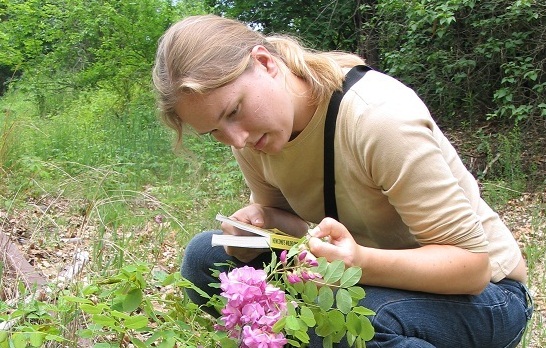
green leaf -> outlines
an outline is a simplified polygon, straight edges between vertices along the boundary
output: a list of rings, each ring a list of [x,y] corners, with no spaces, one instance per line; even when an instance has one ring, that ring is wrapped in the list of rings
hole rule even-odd
[[[287,260],[289,260],[293,257],[301,252],[299,246],[300,245],[295,245],[291,247],[287,253]]]
[[[284,316],[275,323],[272,328],[273,332],[277,333],[281,332],[284,328],[286,323],[286,316]]]
[[[332,337],[328,335],[323,340],[323,348],[332,348],[333,346],[333,344]]]
[[[99,314],[95,314],[91,316],[92,320],[92,321],[99,325],[109,327],[113,327],[116,325],[116,321],[111,317],[105,315]]]
[[[347,269],[346,269],[342,276],[340,280],[340,287],[345,288],[351,287],[359,282],[362,276],[362,269],[358,267],[351,267]]]
[[[175,339],[171,338],[168,338],[161,342],[158,346],[160,348],[171,348],[175,347],[176,342]]]
[[[91,300],[74,296],[62,296],[63,299],[68,302],[81,303],[89,304],[93,304],[93,302]]]
[[[333,333],[334,331],[333,327],[330,325],[328,320],[324,320],[324,322],[323,322],[316,327],[315,332],[318,336],[325,337],[327,337]]]
[[[84,312],[88,314],[99,314],[108,306],[105,304],[99,304],[95,305],[91,304],[83,303],[80,305],[80,309]]]
[[[353,312],[357,314],[368,316],[372,316],[376,313],[372,310],[362,306],[357,306],[352,309],[352,313]]]
[[[318,298],[317,297],[318,304],[320,308],[326,311],[332,308],[334,301],[334,297],[333,292],[331,288],[327,286],[324,286],[320,288]]]
[[[351,332],[347,331],[346,334],[346,338],[348,343],[350,347],[353,347],[356,340],[357,336],[353,335]]]
[[[228,337],[221,337],[219,341],[219,347],[226,348],[238,348],[239,346],[238,342],[235,340]]]
[[[343,328],[342,330],[336,331],[331,335],[331,336],[333,343],[338,343],[342,340],[346,333],[346,332]]]
[[[302,343],[309,343],[310,339],[310,338],[306,330],[299,330],[294,332],[294,336]]]
[[[345,268],[344,262],[340,260],[336,260],[329,264],[325,273],[323,276],[323,280],[328,284],[333,284],[337,282],[343,275]]]
[[[316,298],[318,294],[318,289],[317,284],[311,281],[307,281],[309,282],[305,282],[304,288],[302,294],[302,298],[303,298],[305,302],[312,303]]]
[[[285,327],[291,330],[293,330],[295,331],[300,329],[300,324],[296,317],[292,316],[287,316],[286,318],[286,322]]]
[[[364,298],[365,296],[365,290],[360,286],[352,286],[354,287],[349,287],[347,290],[353,300],[358,301]]]
[[[287,302],[287,310],[288,314],[293,316],[297,316],[296,308],[293,303],[289,302]]]
[[[359,318],[355,313],[351,312],[347,314],[346,319],[346,323],[347,331],[353,335],[355,336],[359,336],[362,328],[361,323]]]
[[[339,289],[336,293],[336,306],[341,312],[345,314],[349,313],[350,310],[351,312],[352,304],[352,300],[351,296],[347,290],[345,289]]]
[[[304,283],[300,281],[300,282],[292,284],[291,285],[292,288],[295,289],[295,290],[297,294],[301,294],[304,290]],[[285,280],[286,282],[288,281],[286,280]]]
[[[135,347],[140,348],[147,348],[146,344],[137,338],[135,337],[131,337],[131,342]]]
[[[301,347],[301,346],[300,342],[296,341],[297,340],[288,339],[287,341],[288,347]],[[238,347],[238,346],[239,345],[235,346]],[[223,345],[222,347],[224,347]]]
[[[332,327],[333,331],[344,331],[345,325],[345,316],[338,310],[332,310],[328,312],[328,321],[330,326]]]
[[[30,332],[32,333],[28,333],[28,336],[30,344],[33,347],[38,347],[42,346],[43,342],[44,342],[45,334],[41,332]]]
[[[146,316],[142,315],[137,315],[135,316],[131,316],[131,317],[124,320],[124,324],[127,328],[132,329],[138,329],[146,327],[148,323],[148,319]]]
[[[27,341],[24,333],[19,332],[15,332],[12,336],[12,338],[11,342],[15,348],[26,348],[26,341]]]
[[[84,296],[89,296],[93,294],[97,293],[101,290],[99,288],[96,284],[92,284],[85,287],[82,292]],[[89,302],[91,302],[90,300]]]
[[[138,272],[135,274],[136,280],[135,278],[136,282],[140,288],[146,288],[147,284],[147,283],[143,276],[143,273]]]
[[[313,327],[316,325],[316,321],[313,313],[308,307],[302,306],[300,309],[300,319],[309,327]]]
[[[329,262],[323,257],[317,258],[318,266],[313,269],[313,270],[317,272],[323,276],[326,272],[328,268]]]
[[[115,310],[112,310],[110,313],[110,314],[113,318],[126,319],[130,318],[131,316],[129,314]]]
[[[123,310],[123,311],[127,312],[131,312],[138,308],[140,306],[143,297],[142,290],[138,288],[133,288],[135,289],[130,290],[125,297],[122,304]]]
[[[89,329],[82,329],[77,332],[77,334],[78,336],[85,339],[89,339],[94,337],[95,335],[94,331]]]
[[[361,325],[361,330],[359,335],[363,340],[368,341],[372,339],[375,333],[375,331],[371,322],[366,316],[359,316],[359,318]]]

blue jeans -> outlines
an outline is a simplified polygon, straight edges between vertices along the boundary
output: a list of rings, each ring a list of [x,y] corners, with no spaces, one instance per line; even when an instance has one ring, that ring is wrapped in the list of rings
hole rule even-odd
[[[366,347],[438,347],[489,348],[516,347],[523,335],[527,322],[531,317],[533,310],[532,302],[526,287],[518,281],[505,279],[497,283],[490,283],[480,295],[442,295],[370,286],[364,286],[367,295],[359,304],[375,311],[376,315],[370,318],[375,330],[374,339],[366,343]],[[239,267],[245,264],[227,255],[222,247],[211,247],[211,235],[219,231],[211,231],[198,234],[191,240],[186,249],[181,270],[183,276],[205,291],[210,294],[219,294],[220,290],[208,286],[209,283],[217,283],[218,279],[211,275],[210,268],[219,268],[222,272],[227,270],[213,265],[231,260]],[[262,269],[264,263],[270,263],[270,252],[263,254],[247,265]],[[192,301],[198,304],[204,304],[205,300],[193,291],[188,291],[188,295]],[[311,333],[310,347],[322,347],[322,341],[320,337]],[[349,347],[343,339],[337,347]],[[210,312],[215,316],[219,314]]]

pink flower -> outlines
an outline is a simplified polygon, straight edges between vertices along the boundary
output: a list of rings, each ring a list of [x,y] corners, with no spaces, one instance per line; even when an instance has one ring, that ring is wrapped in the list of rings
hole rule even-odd
[[[285,295],[284,291],[280,290],[280,289],[273,286],[274,285],[267,284],[264,294],[266,295],[269,300],[269,302],[273,303],[284,308],[286,307],[286,302]]]
[[[297,283],[302,281],[302,280],[296,273],[292,272],[288,272],[287,274],[287,278],[290,283],[293,284]]]
[[[262,328],[256,328],[254,329],[249,326],[244,326],[242,334],[242,343],[241,347],[246,348],[280,348],[287,344],[287,340],[282,333],[273,333],[267,330],[263,330]]]
[[[221,312],[220,324],[216,328],[227,332],[231,338],[241,338],[243,347],[253,348],[270,347],[282,347],[286,342],[283,333],[272,333],[272,326],[285,314],[287,307],[285,293],[267,282],[267,276],[264,270],[257,270],[251,267],[246,266],[232,270],[229,274],[220,273],[220,288],[224,291],[220,294],[228,300]]]
[[[310,267],[314,267],[318,266],[318,261],[315,259],[311,259],[307,261],[307,263]]]
[[[283,250],[280,255],[279,258],[282,264],[285,265],[286,265],[287,261],[287,252],[288,252],[287,250]]]
[[[257,322],[264,316],[266,311],[264,307],[261,303],[251,303],[247,304],[243,307],[241,312],[242,314],[241,318],[241,322],[246,323],[250,323]]]

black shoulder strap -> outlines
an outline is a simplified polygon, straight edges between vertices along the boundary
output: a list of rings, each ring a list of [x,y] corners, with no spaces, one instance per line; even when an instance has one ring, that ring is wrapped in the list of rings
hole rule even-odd
[[[372,69],[364,65],[359,65],[352,68],[347,74],[342,86],[342,91],[336,91],[332,94],[327,111],[325,124],[324,135],[324,202],[325,216],[338,219],[336,199],[335,198],[335,183],[334,160],[334,140],[337,116],[340,104],[344,94],[360,79],[364,76],[367,71]]]

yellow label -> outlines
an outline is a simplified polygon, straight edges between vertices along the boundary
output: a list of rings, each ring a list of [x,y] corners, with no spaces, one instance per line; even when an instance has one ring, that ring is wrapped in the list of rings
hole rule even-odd
[[[299,239],[295,238],[296,237],[291,237],[276,235],[271,235],[270,240],[270,246],[273,248],[279,249],[283,249],[287,250],[291,248],[291,247],[299,242]]]

